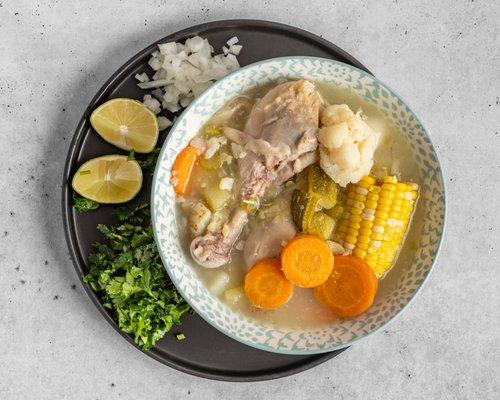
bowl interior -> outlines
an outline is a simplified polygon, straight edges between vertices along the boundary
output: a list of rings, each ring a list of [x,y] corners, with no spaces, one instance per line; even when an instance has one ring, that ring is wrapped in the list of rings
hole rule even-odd
[[[284,57],[261,62],[245,67],[218,81],[191,104],[177,120],[162,148],[154,176],[152,192],[152,217],[155,236],[164,265],[171,278],[181,293],[201,317],[224,333],[243,343],[266,350],[290,354],[303,354],[325,352],[345,347],[375,331],[387,323],[403,310],[419,290],[429,273],[438,254],[444,227],[445,211],[444,184],[437,156],[425,129],[409,107],[389,88],[372,76],[351,66],[332,60],[310,57]],[[269,83],[284,78],[304,78],[350,88],[381,109],[400,130],[413,150],[420,178],[420,195],[416,211],[401,254],[395,266],[382,282],[373,306],[361,316],[341,321],[335,321],[328,327],[298,330],[273,328],[249,317],[237,313],[209,292],[198,276],[188,254],[183,250],[176,222],[175,192],[169,182],[172,164],[177,154],[216,111],[234,97],[255,86]]]

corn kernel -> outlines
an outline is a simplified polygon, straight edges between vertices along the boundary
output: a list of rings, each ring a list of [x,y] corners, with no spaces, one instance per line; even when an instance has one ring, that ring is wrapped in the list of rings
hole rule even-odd
[[[380,196],[382,197],[379,200],[379,205],[384,206],[390,206],[392,202],[392,199],[388,197],[384,197]],[[383,191],[382,193],[384,193]]]
[[[374,240],[384,240],[385,237],[383,233],[372,233],[370,236],[371,239]]]
[[[366,220],[362,220],[360,223],[360,226],[366,228],[370,228],[373,226],[374,222],[367,219]]]
[[[362,228],[359,230],[359,234],[362,235],[364,235],[369,236],[371,233],[371,229],[369,228]]]
[[[365,207],[364,203],[362,202],[364,201],[354,201],[352,205],[353,207],[363,210]]]
[[[364,212],[361,216],[363,220],[372,221],[376,218],[375,217],[373,214]]]
[[[371,240],[368,236],[364,235],[359,235],[361,236],[358,236],[356,244],[358,245],[356,246],[368,246]]]
[[[366,183],[370,183],[368,184],[373,185],[375,182],[375,178],[372,177],[368,175],[366,175],[361,178],[360,182]]]
[[[362,220],[362,219],[360,215],[353,215],[350,219],[350,221],[357,222],[361,222]]]
[[[345,242],[346,242],[353,245],[356,243],[356,237],[355,237],[351,235],[347,235],[345,238]]]
[[[397,183],[397,178],[394,176],[384,176],[383,181],[385,183]]]
[[[368,190],[371,185],[369,182],[365,182],[362,180],[357,183],[358,188],[363,188],[367,190]]]
[[[357,229],[349,228],[347,231],[347,235],[354,237],[357,237],[358,233],[358,230]]]
[[[358,222],[352,222],[352,220],[349,226],[350,229],[355,229],[357,231],[361,228],[361,224]]]
[[[359,243],[359,239],[358,242],[356,244],[356,248],[361,248],[359,249],[367,250],[369,246],[369,243],[364,243],[366,242]]]
[[[376,216],[374,220],[373,219],[373,223],[374,225],[385,226],[386,224],[386,219],[380,218]]]
[[[371,263],[376,262],[378,257],[375,254],[369,253],[368,250],[364,260],[368,263],[370,264]]]
[[[391,192],[395,192],[396,190],[396,185],[388,183],[385,183],[381,185],[382,192],[387,191]]]
[[[364,250],[359,248],[355,248],[353,252],[353,254],[363,259],[366,255],[368,253]]]
[[[367,253],[375,256],[379,251],[378,248],[371,246],[369,246],[367,250]]]
[[[361,215],[363,211],[362,209],[357,208],[353,208],[351,211],[352,214],[355,215]]]
[[[383,220],[386,220],[388,217],[389,216],[388,211],[380,209],[380,210],[378,209],[375,213],[375,219],[379,218]]]

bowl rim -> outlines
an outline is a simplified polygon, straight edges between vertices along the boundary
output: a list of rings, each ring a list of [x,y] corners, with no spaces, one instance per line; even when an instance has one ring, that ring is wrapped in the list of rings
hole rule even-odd
[[[177,280],[171,273],[158,240],[155,216],[155,195],[160,161],[170,143],[172,137],[171,133],[176,130],[181,120],[179,117],[171,127],[159,153],[152,180],[151,195],[151,221],[154,239],[158,249],[162,263],[170,278],[181,295],[199,316],[212,326],[224,334],[241,343],[261,350],[275,353],[293,355],[308,355],[324,353],[343,349],[369,337],[387,326],[395,320],[406,310],[423,288],[437,263],[443,244],[447,223],[447,208],[446,185],[442,166],[440,162],[438,153],[432,141],[429,131],[406,101],[388,85],[373,75],[356,67],[337,60],[314,56],[282,56],[263,60],[244,66],[217,80],[182,111],[181,115],[187,112],[206,96],[212,90],[216,88],[226,80],[246,70],[256,66],[275,62],[291,60],[315,60],[339,65],[358,72],[363,76],[367,76],[391,91],[391,93],[409,109],[429,140],[429,145],[434,153],[439,171],[438,177],[441,178],[442,186],[443,210],[443,221],[436,251],[428,271],[420,284],[404,306],[388,320],[373,330],[344,343],[326,348],[310,350],[284,350],[273,348],[267,345],[263,345],[238,337],[230,331],[215,323],[196,307],[179,287]]]

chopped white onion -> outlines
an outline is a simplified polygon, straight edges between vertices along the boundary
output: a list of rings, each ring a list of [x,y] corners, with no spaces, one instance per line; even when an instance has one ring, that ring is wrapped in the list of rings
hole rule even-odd
[[[159,59],[154,57],[150,59],[148,63],[150,65],[152,69],[156,71],[160,69],[161,67],[161,62],[158,60]]]
[[[158,48],[161,54],[171,54],[173,55],[177,53],[177,43],[173,42],[167,42],[169,43],[160,44],[159,43]]]
[[[163,100],[168,103],[177,103],[179,99],[180,91],[173,85],[167,85],[169,86],[165,86],[165,93],[163,97]]]
[[[163,116],[159,116],[157,117],[159,129],[160,131],[164,130],[173,125],[173,122],[169,119]]]
[[[167,85],[171,83],[171,81],[166,79],[165,80],[149,81],[150,82],[139,83],[138,86],[142,89],[149,89],[162,87]]]
[[[147,82],[150,81],[150,80],[147,74],[144,72],[145,73],[137,74],[134,77],[141,83]]]
[[[152,95],[145,95],[143,99],[143,104],[154,113],[157,114],[161,111],[161,105],[159,101],[151,96]]]
[[[195,36],[195,37],[187,39],[185,43],[185,45],[190,52],[195,53],[199,52],[202,48],[205,43],[203,39],[199,36]]]
[[[239,39],[235,37],[230,38],[222,49],[223,54],[212,56],[214,50],[207,39],[196,36],[186,40],[185,44],[173,42],[159,44],[157,51],[153,52],[149,64],[155,72],[151,81],[147,74],[137,74],[136,78],[139,82],[139,87],[143,89],[156,89],[153,96],[161,102],[161,107],[173,113],[188,106],[192,100],[198,96],[216,80],[239,68],[239,63],[235,56],[240,53],[242,46],[237,44]]]
[[[243,46],[239,45],[231,45],[229,48],[229,52],[235,55],[239,55],[240,52]]]
[[[185,108],[186,107],[191,103],[194,98],[193,96],[181,96],[180,99],[180,103],[181,107]]]
[[[174,113],[180,110],[181,108],[178,103],[171,103],[163,101],[162,103],[162,107],[173,113]]]
[[[226,42],[227,44],[227,45],[231,46],[239,42],[239,40],[237,36],[235,36],[231,38]]]

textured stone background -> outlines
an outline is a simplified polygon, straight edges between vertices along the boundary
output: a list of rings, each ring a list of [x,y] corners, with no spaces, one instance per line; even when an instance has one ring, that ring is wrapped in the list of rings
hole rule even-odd
[[[499,255],[500,93],[500,3],[494,0],[398,1],[214,1],[28,1],[0,0],[0,331],[0,399],[109,399],[122,398],[179,399],[238,399],[242,398],[335,399],[496,399],[500,398],[500,259]],[[67,253],[60,215],[60,183],[65,156],[74,127],[92,96],[109,76],[132,55],[160,37],[193,24],[225,18],[261,18],[295,25],[325,37],[354,55],[405,98],[427,125],[441,158],[447,182],[448,206],[447,236],[437,267],[416,301],[388,329],[368,338],[329,362],[301,374],[271,382],[247,384],[232,384],[199,379],[171,370],[137,351],[109,327],[81,289]]]

